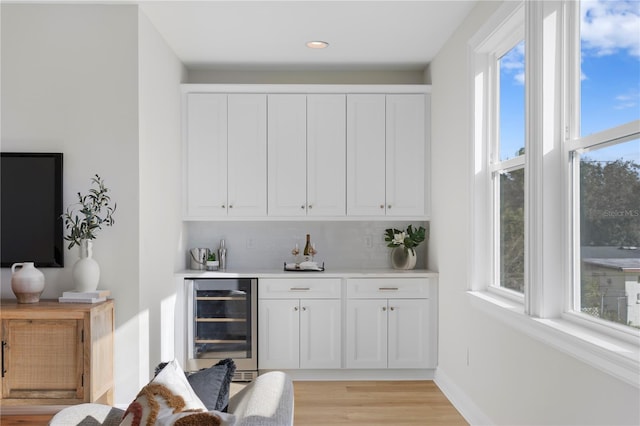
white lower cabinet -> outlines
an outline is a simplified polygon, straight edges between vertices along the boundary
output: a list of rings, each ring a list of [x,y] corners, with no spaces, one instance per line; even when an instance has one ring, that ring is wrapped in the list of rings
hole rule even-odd
[[[347,279],[346,326],[346,353],[345,368],[363,368],[371,369],[380,368],[436,368],[436,345],[435,341],[436,325],[435,307],[430,296],[428,279],[415,278],[405,279],[367,279]]]
[[[437,327],[436,284],[433,278],[281,278],[267,278],[258,280],[258,363],[259,369],[434,369],[437,363]]]
[[[334,369],[341,367],[341,279],[263,279],[258,282],[259,303],[258,340],[258,364],[260,369]]]

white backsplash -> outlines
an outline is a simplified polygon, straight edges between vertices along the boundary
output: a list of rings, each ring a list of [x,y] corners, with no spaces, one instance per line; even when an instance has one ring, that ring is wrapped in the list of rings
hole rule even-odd
[[[317,252],[315,259],[320,263],[324,262],[326,270],[352,268],[361,268],[365,269],[390,267],[390,250],[384,240],[384,231],[388,228],[405,229],[411,223],[414,227],[425,226],[428,230],[428,222],[382,221],[328,221],[306,222],[274,221],[270,222],[185,222],[187,247],[217,249],[221,239],[225,239],[227,250],[227,270],[252,268],[265,269],[277,269],[283,267],[284,261],[292,261],[291,251],[296,243],[302,252],[307,232],[311,237],[311,242],[315,244]],[[426,260],[427,240],[417,248],[417,269],[425,268]],[[185,266],[189,255],[185,252]]]

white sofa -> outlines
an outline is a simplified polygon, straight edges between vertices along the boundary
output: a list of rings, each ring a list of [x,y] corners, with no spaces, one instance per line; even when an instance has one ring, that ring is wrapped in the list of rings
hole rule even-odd
[[[234,415],[236,419],[235,426],[280,426],[293,425],[294,396],[292,380],[288,375],[282,372],[274,371],[261,375],[243,389],[229,399],[228,412]],[[122,419],[124,410],[102,404],[86,403],[65,408],[54,416],[49,424],[53,426],[74,426],[78,425],[89,426],[111,426],[118,425]]]

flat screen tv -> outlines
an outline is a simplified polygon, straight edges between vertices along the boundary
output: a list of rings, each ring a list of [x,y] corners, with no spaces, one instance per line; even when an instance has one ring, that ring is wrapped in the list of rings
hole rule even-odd
[[[0,156],[0,267],[10,267],[13,263],[34,262],[36,267],[64,267],[64,259],[63,222],[61,218],[63,197],[62,183],[63,157],[62,153],[13,153],[2,152]]]

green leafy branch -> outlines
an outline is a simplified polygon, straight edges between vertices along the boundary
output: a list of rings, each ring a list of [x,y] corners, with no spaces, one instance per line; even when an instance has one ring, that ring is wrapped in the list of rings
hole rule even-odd
[[[425,235],[426,231],[424,227],[421,226],[415,230],[410,224],[405,232],[397,229],[385,229],[385,241],[388,242],[387,246],[394,248],[404,246],[405,251],[412,250],[425,240]]]
[[[84,239],[92,240],[96,238],[96,232],[104,226],[111,226],[115,223],[113,216],[117,206],[116,205],[110,206],[111,199],[108,194],[109,190],[105,185],[101,177],[96,174],[91,180],[92,184],[97,186],[97,188],[90,188],[88,194],[84,195],[78,192],[78,202],[68,207],[66,212],[62,216],[66,229],[71,231],[63,238],[67,241],[71,241],[67,248],[71,248],[75,245],[80,245],[80,241]]]

